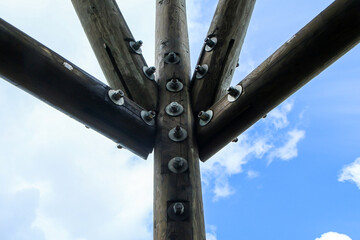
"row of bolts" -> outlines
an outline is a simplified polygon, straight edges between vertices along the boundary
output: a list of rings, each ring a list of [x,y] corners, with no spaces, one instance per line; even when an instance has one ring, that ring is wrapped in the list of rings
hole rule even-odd
[[[176,157],[169,161],[169,169],[175,173],[181,173],[187,170],[188,165],[186,160],[180,157]],[[169,138],[175,142],[180,142],[186,139],[188,132],[179,126],[177,126],[169,132]],[[168,105],[166,113],[172,116],[179,116],[183,113],[183,108],[178,102],[173,102]],[[183,84],[178,79],[174,78],[167,83],[167,89],[171,92],[180,92],[183,88]],[[185,205],[181,202],[175,202],[170,207],[175,215],[179,217],[183,215],[185,211]],[[195,70],[196,74],[195,77],[198,79],[203,79],[208,71],[208,66],[205,64],[196,66]],[[149,125],[153,125],[156,115],[155,111],[146,111],[142,116],[144,121]],[[141,47],[143,43],[140,39],[140,41],[129,41],[130,49],[137,54],[142,54]],[[165,58],[165,62],[169,64],[176,64],[180,62],[180,59],[175,52],[170,52]],[[212,51],[217,43],[217,39],[213,37],[212,38],[208,37],[205,41],[205,51]],[[156,67],[144,67],[143,70],[145,76],[151,80],[155,80],[154,75],[156,71]],[[206,123],[201,126],[204,126],[210,122],[212,115],[202,110],[198,115],[199,120]],[[238,88],[232,87],[227,88],[228,94],[234,98],[238,98],[241,93]],[[111,98],[116,101],[120,100],[125,94],[121,91],[116,91],[112,94]]]

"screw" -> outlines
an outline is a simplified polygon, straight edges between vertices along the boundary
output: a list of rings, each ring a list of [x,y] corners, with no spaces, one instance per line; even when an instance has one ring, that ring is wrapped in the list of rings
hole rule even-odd
[[[185,208],[183,204],[183,203],[178,202],[174,204],[173,207],[174,213],[177,215],[182,215],[184,212]]]
[[[170,109],[172,113],[177,113],[180,109],[180,107],[178,103],[176,102],[172,102],[170,105]]]
[[[201,111],[200,113],[199,111],[198,118],[200,119],[204,121],[205,121],[209,120],[210,116],[209,114],[203,111]]]
[[[156,71],[156,68],[152,66],[153,67],[149,67],[146,71],[146,74],[149,76],[153,75]]]
[[[124,95],[124,92],[120,90],[118,90],[114,92],[111,96],[115,101],[117,101],[121,99]]]
[[[143,44],[143,41],[139,40],[139,41],[134,42],[132,46],[134,50],[139,50]]]
[[[237,97],[239,95],[240,91],[234,87],[232,87],[232,86],[228,88],[227,91],[230,96]]]
[[[175,158],[174,162],[173,163],[173,167],[178,170],[181,170],[182,169],[184,165],[184,161],[180,158]]]
[[[205,39],[205,41],[206,45],[210,47],[211,48],[213,48],[216,44],[212,39],[208,37],[208,38]]]
[[[156,116],[156,112],[154,111],[148,111],[145,116],[144,115],[145,120],[149,121],[153,120]]]
[[[183,134],[183,133],[180,126],[176,126],[175,130],[174,135],[176,138],[181,138]]]
[[[171,51],[168,55],[168,58],[169,62],[175,62],[176,58],[176,53],[172,52]]]
[[[172,79],[171,82],[171,87],[174,89],[178,89],[179,87],[179,83],[178,79]]]
[[[202,75],[206,73],[206,70],[203,66],[199,65],[197,67],[196,65],[195,71],[201,74]]]

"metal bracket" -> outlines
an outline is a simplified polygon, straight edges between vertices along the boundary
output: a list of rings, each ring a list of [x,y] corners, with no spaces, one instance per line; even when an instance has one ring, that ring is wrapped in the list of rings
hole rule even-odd
[[[189,208],[188,204],[181,202],[175,202],[170,205],[168,209],[168,215],[171,220],[176,221],[182,221],[186,220],[189,216]]]
[[[209,37],[205,39],[205,51],[209,52],[213,50],[215,47],[217,43],[218,42],[216,37]]]
[[[196,79],[200,80],[200,79],[204,78],[208,71],[208,65],[206,64],[202,64],[204,65],[199,65],[195,68],[196,76],[195,74],[196,78]]]
[[[241,85],[237,85],[234,87],[230,87],[227,89],[228,93],[228,100],[229,102],[233,102],[235,101],[242,95],[243,89]]]
[[[205,126],[212,120],[213,116],[213,111],[211,110],[210,110],[206,111],[207,112],[202,111],[198,114],[199,122],[200,126]]]
[[[169,104],[165,109],[166,113],[170,116],[171,116],[175,117],[181,115],[184,111],[184,109],[182,105],[176,102],[173,102]]]
[[[187,137],[187,131],[179,126],[176,126],[176,127],[170,130],[168,134],[169,138],[173,141],[176,142],[180,142],[184,141]]]
[[[165,56],[164,61],[167,64],[178,64],[180,61],[180,57],[175,52],[171,52],[169,53]]]
[[[140,40],[138,41],[129,41],[129,44],[130,48],[132,51],[133,52],[139,55],[143,54],[142,53],[142,51],[141,47],[143,43],[144,42]]]
[[[108,91],[108,95],[112,102],[115,103],[115,104],[120,106],[124,104],[124,98],[123,98],[125,94],[124,93],[122,90],[114,90],[112,89]]]
[[[188,168],[188,164],[187,160],[181,157],[177,157],[173,158],[169,161],[168,166],[169,170],[174,173],[181,173],[185,172]]]
[[[151,126],[154,126],[155,125],[155,121],[156,113],[153,111],[141,111],[141,117],[145,123]]]
[[[184,89],[183,88],[184,86],[182,82],[175,78],[171,79],[166,85],[166,89],[171,92],[179,92]]]
[[[156,72],[156,68],[154,67],[150,67],[144,66],[143,68],[143,72],[146,77],[150,80],[154,81],[155,80],[155,76],[154,73]]]

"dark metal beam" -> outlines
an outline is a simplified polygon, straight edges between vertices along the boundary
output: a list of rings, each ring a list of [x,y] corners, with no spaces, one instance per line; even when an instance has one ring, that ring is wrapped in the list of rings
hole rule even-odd
[[[123,105],[116,105],[107,94],[111,88],[83,71],[68,61],[22,32],[4,21],[0,18],[0,76],[16,86],[24,90],[59,110],[128,149],[143,158],[147,158],[148,154],[152,151],[154,142],[155,130],[155,126],[150,126],[143,121],[140,114],[143,109],[132,101],[125,97]]]
[[[191,94],[194,113],[197,114],[201,111],[206,110],[223,96],[226,94],[226,90],[230,86],[233,75],[237,66],[240,53],[256,0],[220,0],[207,35],[207,43],[205,43],[201,52],[197,65],[207,65],[208,71],[203,78],[198,78],[198,72],[195,71],[192,81],[192,87]]]
[[[141,49],[135,50],[141,45],[133,45],[136,41],[133,36],[115,0],[71,0],[94,52],[105,76],[110,86],[115,89],[123,89],[127,97],[128,97],[143,107],[148,110],[155,110],[157,102],[157,86],[155,81],[147,78],[143,71],[143,67],[147,65],[141,53]]]
[[[215,115],[208,125],[198,128],[197,136],[201,161],[205,161],[274,108],[338,59],[360,42],[360,0],[337,0],[332,4],[289,40],[242,81],[237,85],[242,87],[242,94],[234,103],[228,100],[229,95],[225,96],[210,108]]]

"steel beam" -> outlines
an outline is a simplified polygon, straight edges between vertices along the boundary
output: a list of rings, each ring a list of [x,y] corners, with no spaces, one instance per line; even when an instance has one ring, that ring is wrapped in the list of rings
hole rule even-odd
[[[205,161],[278,105],[325,69],[360,42],[360,0],[337,0],[332,4],[290,39],[243,80],[237,86],[242,89],[242,94],[237,100],[228,94],[210,108],[213,112],[214,116],[208,125],[198,128],[197,137],[201,161]]]
[[[83,71],[51,50],[4,21],[0,18],[0,76],[6,80],[75,119],[133,152],[143,158],[147,158],[148,154],[152,151],[154,143],[155,131],[155,127],[149,125],[144,122],[141,116],[142,108],[126,97],[121,98],[118,103],[124,102],[122,105],[118,105],[113,102],[108,94],[110,87],[101,82]]]

